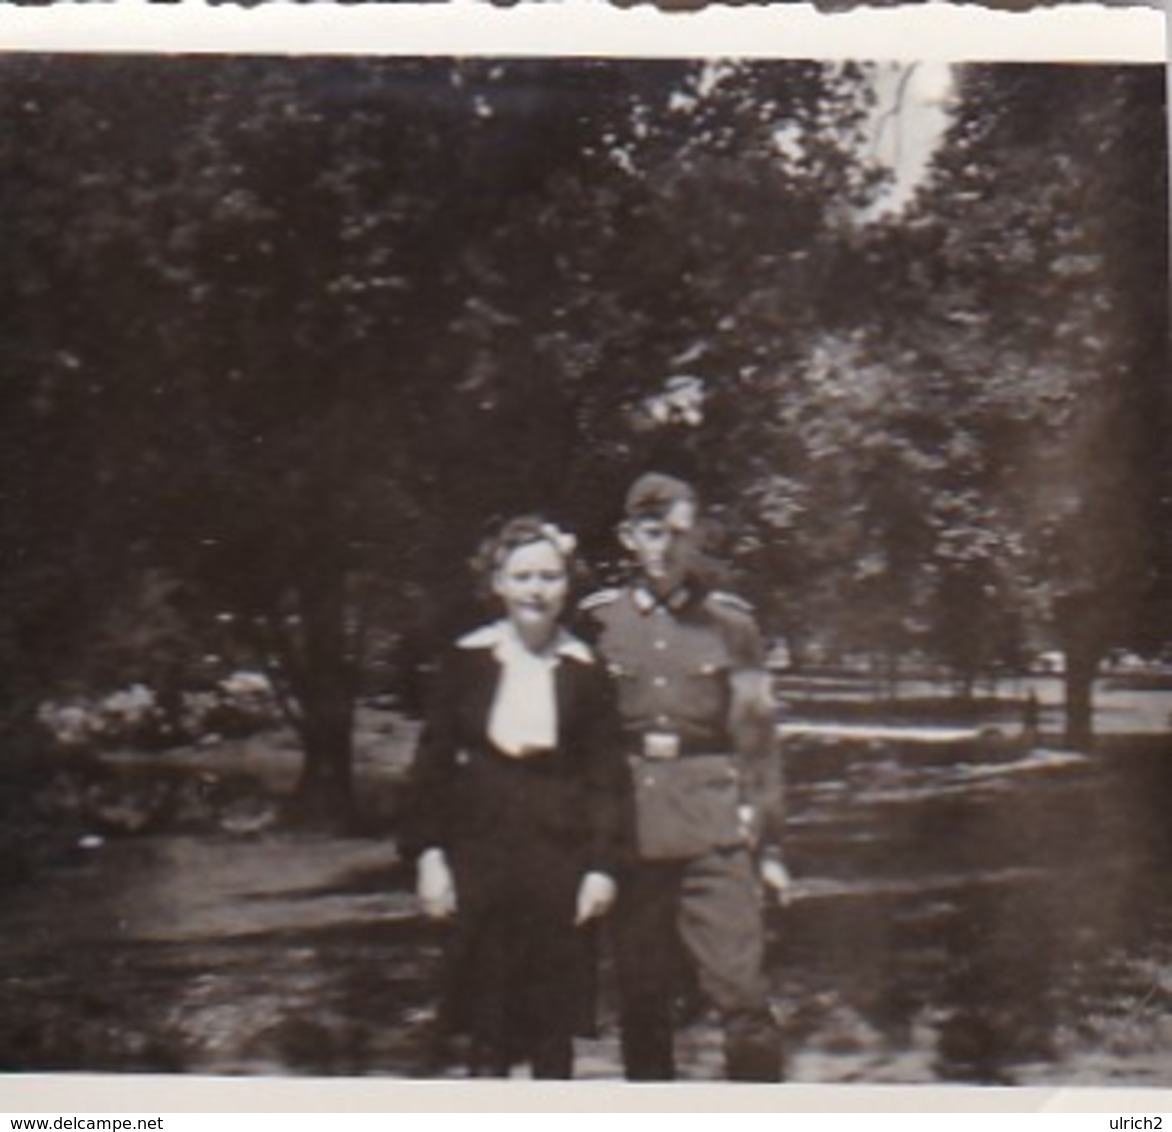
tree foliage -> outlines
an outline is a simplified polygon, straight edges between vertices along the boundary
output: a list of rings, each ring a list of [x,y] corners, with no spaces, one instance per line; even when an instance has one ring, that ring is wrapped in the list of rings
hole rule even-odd
[[[832,226],[846,199],[865,193],[847,143],[859,113],[850,77],[815,66],[448,61],[90,60],[73,67],[32,59],[8,62],[0,90],[11,145],[3,160],[8,198],[6,380],[12,575],[21,591],[5,612],[10,666],[46,662],[29,689],[58,678],[72,663],[44,623],[51,618],[81,647],[119,590],[160,569],[189,584],[202,611],[229,610],[281,684],[308,753],[301,797],[336,813],[349,795],[351,708],[371,635],[427,621],[427,605],[450,609],[467,590],[464,565],[474,533],[496,513],[537,506],[570,518],[601,544],[622,479],[658,454],[638,409],[679,363],[703,357],[715,373],[737,362],[743,371],[718,393],[728,406],[766,353],[759,336],[772,327],[776,349],[793,351],[812,320],[794,297],[774,299],[779,263],[808,290],[811,234]]]
[[[83,671],[109,612],[135,607],[134,590],[179,594],[177,618],[196,641],[216,613],[231,613],[245,647],[278,678],[307,753],[301,798],[328,815],[346,810],[353,700],[374,649],[447,632],[471,615],[466,560],[477,535],[496,514],[542,508],[578,528],[594,561],[613,560],[611,532],[624,482],[652,464],[694,476],[718,520],[714,540],[770,623],[793,640],[885,654],[929,648],[969,679],[1039,623],[1074,640],[1095,608],[1095,650],[1139,626],[1127,618],[1157,593],[1168,495],[1157,368],[1166,362],[1163,217],[1159,76],[1142,69],[971,68],[933,179],[905,214],[864,223],[884,176],[865,156],[873,103],[867,68],[842,64],[532,60],[10,59],[0,69],[0,189],[4,203],[0,282],[0,545],[7,591],[0,614],[0,651],[13,719],[49,687]],[[672,377],[695,379],[704,411],[660,420],[650,411]]]
[[[855,302],[872,312],[848,343],[837,342],[835,370],[856,400],[870,397],[880,408],[863,414],[875,427],[861,449],[841,436],[832,444],[867,489],[847,493],[860,517],[887,536],[864,535],[855,562],[869,562],[887,590],[880,600],[904,620],[914,614],[918,636],[967,678],[996,661],[1012,661],[1023,646],[1058,645],[1068,653],[1068,740],[1084,746],[1089,736],[1089,680],[1108,646],[1152,646],[1167,637],[1168,623],[1152,617],[1168,594],[1167,323],[1166,162],[1163,78],[1156,68],[972,67],[963,69],[951,128],[938,154],[933,175],[908,211],[869,230],[860,241],[857,273],[846,281]],[[835,396],[835,381],[821,377],[818,388]],[[850,411],[824,427],[844,428]]]

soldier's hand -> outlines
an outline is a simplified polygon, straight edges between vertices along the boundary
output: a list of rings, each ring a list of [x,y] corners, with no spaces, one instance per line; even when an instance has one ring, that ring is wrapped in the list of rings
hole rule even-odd
[[[442,850],[433,848],[424,852],[419,859],[417,869],[416,890],[424,915],[432,919],[445,919],[454,915],[457,906],[454,879]]]
[[[759,876],[767,891],[772,892],[783,905],[788,901],[792,882],[788,870],[779,857],[775,856],[767,856],[762,858],[759,864]]]
[[[583,878],[578,889],[577,904],[576,925],[581,925],[592,919],[605,915],[613,904],[617,890],[614,880],[609,876],[600,872],[589,872]]]

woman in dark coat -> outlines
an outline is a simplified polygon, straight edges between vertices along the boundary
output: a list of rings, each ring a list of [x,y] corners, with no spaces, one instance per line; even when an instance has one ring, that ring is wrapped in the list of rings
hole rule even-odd
[[[581,930],[608,910],[615,896],[614,868],[630,823],[630,784],[608,676],[589,648],[562,628],[574,547],[572,536],[539,519],[526,517],[509,521],[483,553],[492,591],[503,606],[506,617],[462,637],[444,658],[436,677],[413,771],[413,788],[400,847],[417,861],[417,890],[425,914],[452,922],[441,1024],[470,1034],[470,1073],[506,1076],[515,1062],[530,1061],[534,1077],[568,1078],[572,1071],[572,1036],[583,1015],[583,995],[591,984]]]

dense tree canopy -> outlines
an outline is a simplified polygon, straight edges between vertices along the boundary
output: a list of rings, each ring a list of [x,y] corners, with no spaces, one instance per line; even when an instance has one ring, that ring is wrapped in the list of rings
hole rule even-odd
[[[625,480],[652,464],[694,475],[713,507],[715,543],[771,626],[795,643],[887,654],[928,651],[969,679],[1039,632],[1055,631],[1074,652],[1087,607],[1100,611],[1088,657],[1127,638],[1167,580],[1168,459],[1160,443],[1167,338],[1160,71],[1156,69],[968,68],[935,172],[908,211],[867,222],[884,174],[867,158],[874,89],[862,65],[535,60],[22,59],[0,68],[2,226],[0,286],[0,546],[7,588],[0,621],[9,720],[66,678],[95,678],[95,633],[142,588],[169,606],[167,639],[203,640],[212,617],[230,615],[241,641],[278,679],[307,751],[303,796],[339,813],[349,792],[351,705],[373,651],[398,638],[444,633],[470,613],[466,558],[493,515],[539,507],[573,524],[604,573],[616,554],[610,535]],[[697,393],[696,412],[655,414],[672,377]]]
[[[1060,646],[1068,653],[1070,741],[1082,746],[1089,735],[1089,680],[1110,645],[1150,649],[1167,638],[1168,550],[1168,406],[1167,177],[1163,80],[1155,68],[1094,69],[1037,67],[967,67],[961,77],[958,107],[931,179],[907,213],[868,240],[869,286],[885,281],[884,303],[867,348],[898,386],[912,378],[901,434],[912,462],[909,491],[930,493],[910,514],[917,516],[927,619],[939,652],[975,664],[991,661],[1027,629],[1035,640]],[[904,545],[916,542],[914,531],[903,531]]]
[[[620,482],[651,455],[637,409],[679,362],[756,305],[769,318],[775,263],[809,260],[809,242],[847,198],[864,192],[848,145],[860,112],[850,77],[813,65],[790,67],[417,61],[374,63],[93,59],[68,70],[48,60],[9,61],[1,93],[11,141],[3,177],[8,198],[6,374],[10,548],[21,590],[5,624],[12,664],[30,673],[30,693],[75,666],[48,621],[81,647],[118,587],[161,567],[188,583],[195,610],[228,610],[281,680],[307,749],[306,797],[344,797],[348,787],[350,711],[367,633],[417,618],[421,600],[444,609],[468,589],[464,566],[473,536],[493,514],[524,507],[550,508],[600,535],[611,523]],[[781,131],[811,139],[799,169],[777,158]],[[787,304],[794,323],[811,324],[795,295]],[[777,216],[764,233],[748,222],[753,213]],[[793,351],[796,330],[779,334],[776,349]],[[737,349],[765,352],[756,334]],[[747,293],[723,293],[732,274]]]

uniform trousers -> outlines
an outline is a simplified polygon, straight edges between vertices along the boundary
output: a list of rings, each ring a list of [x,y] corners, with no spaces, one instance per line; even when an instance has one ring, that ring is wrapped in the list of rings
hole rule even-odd
[[[729,1080],[778,1081],[782,1078],[782,1045],[780,1032],[769,1006],[767,980],[763,969],[764,943],[758,884],[751,854],[740,847],[716,850],[682,861],[639,861],[620,874],[614,924],[615,955],[621,998],[621,1037],[626,1077],[631,1080],[671,1080],[675,1075],[673,1044],[673,1001],[679,988],[677,956],[681,946],[694,968],[701,989],[720,1011],[724,1029],[726,1070]]]

